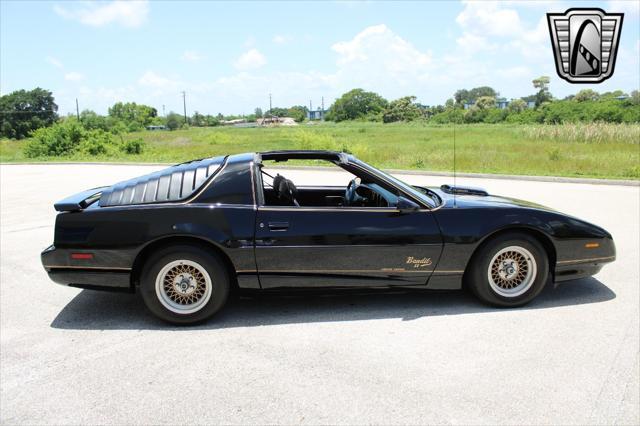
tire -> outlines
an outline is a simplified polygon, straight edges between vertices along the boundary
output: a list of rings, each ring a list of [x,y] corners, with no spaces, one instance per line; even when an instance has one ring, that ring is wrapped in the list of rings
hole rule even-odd
[[[542,290],[547,282],[549,274],[549,262],[548,255],[542,245],[534,238],[522,233],[509,233],[497,237],[487,242],[481,247],[472,260],[465,276],[468,286],[481,301],[494,306],[503,307],[515,307],[525,305],[535,298]]]
[[[170,323],[182,325],[199,323],[210,318],[224,306],[228,297],[230,285],[230,278],[224,263],[218,256],[196,246],[186,245],[177,245],[163,248],[154,253],[145,264],[142,271],[140,285],[140,292],[147,308],[157,317]]]

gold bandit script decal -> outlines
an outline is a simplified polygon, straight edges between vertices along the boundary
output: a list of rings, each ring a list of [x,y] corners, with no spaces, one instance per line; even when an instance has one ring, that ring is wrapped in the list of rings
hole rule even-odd
[[[412,264],[414,268],[423,268],[428,266],[432,264],[432,262],[431,258],[423,257],[425,258],[415,258],[411,256],[408,256],[406,262],[408,264]]]

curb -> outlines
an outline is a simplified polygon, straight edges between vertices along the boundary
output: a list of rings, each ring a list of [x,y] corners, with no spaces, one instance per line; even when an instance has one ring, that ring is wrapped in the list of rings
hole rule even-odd
[[[629,186],[633,186],[640,187],[640,180],[627,180],[565,177],[547,176],[513,175],[476,173],[456,173],[456,177],[484,179],[510,180],[561,183],[570,183],[600,185]],[[1,166],[39,165],[54,166],[77,165],[120,166],[170,166],[178,163],[142,163],[120,162],[21,162],[19,163],[0,163]],[[451,172],[427,171],[388,169],[383,169],[387,172],[394,174],[426,176],[452,177],[455,175]],[[303,167],[301,166],[284,166],[283,168],[293,170],[316,170],[323,171],[330,170],[330,167],[314,166]]]

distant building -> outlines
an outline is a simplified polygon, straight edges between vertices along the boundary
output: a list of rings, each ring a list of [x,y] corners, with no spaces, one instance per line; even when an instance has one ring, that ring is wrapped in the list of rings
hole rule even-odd
[[[535,108],[536,104],[535,106],[535,101],[527,101],[527,108]]]
[[[326,115],[328,111],[329,110],[323,110],[320,108],[316,109],[318,110],[312,111],[314,110],[309,110],[307,113],[307,119],[310,120],[323,120]]]
[[[167,129],[166,126],[162,125],[148,125],[150,126],[146,126],[146,130],[152,131],[165,130]]]
[[[496,107],[499,109],[506,109],[508,106],[510,102],[505,98],[497,98],[496,101]]]

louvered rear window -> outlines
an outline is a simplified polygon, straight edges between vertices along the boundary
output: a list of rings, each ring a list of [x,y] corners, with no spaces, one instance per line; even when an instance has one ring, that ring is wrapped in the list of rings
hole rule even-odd
[[[118,183],[103,191],[98,204],[103,207],[110,206],[140,204],[175,201],[179,201],[188,198],[194,193],[211,177],[220,169],[226,157],[214,157],[181,164],[174,166],[146,175]]]

